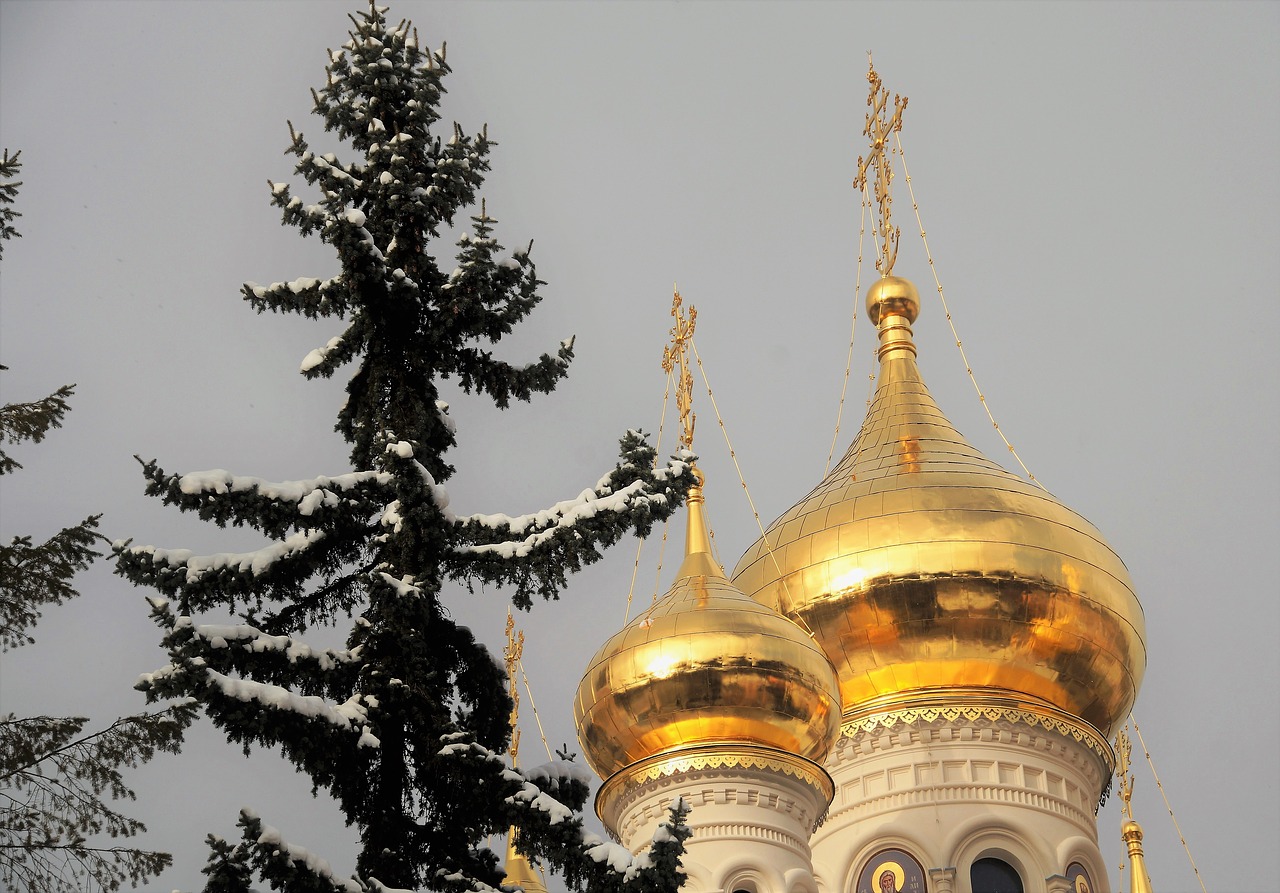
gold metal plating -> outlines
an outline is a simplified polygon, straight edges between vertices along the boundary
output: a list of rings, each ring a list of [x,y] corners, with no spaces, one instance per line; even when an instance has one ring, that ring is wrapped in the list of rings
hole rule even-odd
[[[891,276],[897,253],[900,230],[891,224],[891,184],[893,177],[891,160],[886,150],[889,136],[902,128],[902,113],[907,106],[908,98],[894,94],[895,111],[891,118],[887,114],[888,94],[870,58],[868,78],[870,88],[867,104],[869,108],[863,133],[871,140],[870,152],[865,159],[860,156],[858,160],[858,173],[853,182],[855,188],[866,189],[868,168],[875,166],[875,195],[879,208],[879,227],[881,238],[881,252],[876,262],[876,268],[884,277]]]
[[[1153,888],[1147,871],[1145,867],[1145,858],[1142,847],[1143,833],[1140,824],[1130,818],[1122,823],[1122,839],[1125,843],[1130,861],[1130,893],[1153,893]]]
[[[867,705],[888,701],[907,707],[910,693],[979,689],[1050,705],[1088,723],[1107,738],[1130,709],[1145,668],[1144,620],[1126,568],[1093,525],[1037,487],[1002,469],[973,449],[942,414],[919,376],[910,326],[917,307],[896,279],[876,297],[881,366],[877,391],[861,431],[841,461],[807,496],[777,519],[740,560],[731,578],[748,595],[791,616],[812,632],[839,672],[844,715],[857,717]]]
[[[900,277],[888,276],[880,279],[868,289],[866,303],[871,322],[878,326],[883,315],[901,317],[906,326],[905,331],[884,332],[881,337],[883,354],[885,346],[891,345],[915,352],[915,347],[911,339],[910,324],[918,318],[920,304],[917,290],[913,283]]]
[[[672,758],[685,749],[705,745],[758,744],[821,761],[838,735],[840,718],[839,685],[830,662],[814,642],[791,621],[734,588],[710,553],[701,486],[690,490],[686,557],[668,594],[604,644],[590,664],[575,696],[575,719],[586,760],[602,778],[660,753]]]
[[[606,823],[615,806],[637,788],[657,780],[683,775],[695,771],[723,769],[761,770],[792,777],[820,792],[829,805],[834,795],[834,783],[826,771],[814,761],[793,754],[744,745],[727,744],[689,748],[674,754],[660,754],[629,766],[608,777],[596,796],[596,812]]]

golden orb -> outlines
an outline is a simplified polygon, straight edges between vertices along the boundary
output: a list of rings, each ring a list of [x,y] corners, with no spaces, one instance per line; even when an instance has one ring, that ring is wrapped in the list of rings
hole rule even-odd
[[[905,318],[908,323],[914,322],[919,312],[919,302],[918,291],[912,282],[904,278],[893,276],[879,278],[868,290],[866,304],[871,323],[878,326],[882,315],[897,315]]]
[[[772,609],[749,598],[729,582],[709,551],[700,487],[691,490],[687,555],[668,594],[604,644],[589,665],[575,696],[575,720],[587,762],[603,779],[645,758],[699,746],[747,743],[768,746],[820,762],[838,737],[840,722],[839,684],[830,661],[804,631]]]
[[[743,556],[731,578],[747,594],[789,616],[811,631],[838,671],[845,719],[922,704],[971,703],[987,698],[1061,711],[1089,723],[1108,739],[1133,704],[1145,667],[1144,620],[1125,565],[1091,524],[1038,487],[1002,469],[968,444],[939,410],[919,376],[910,324],[919,306],[893,276],[872,287],[879,324],[881,370],[877,392],[858,437],[838,465],[807,496],[781,516]]]

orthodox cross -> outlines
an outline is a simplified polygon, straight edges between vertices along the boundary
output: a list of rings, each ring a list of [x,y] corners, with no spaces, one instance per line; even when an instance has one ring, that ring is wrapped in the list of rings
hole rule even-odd
[[[894,94],[894,112],[891,118],[887,116],[888,93],[870,58],[868,78],[870,88],[867,104],[869,108],[863,133],[871,140],[870,154],[864,159],[861,155],[858,160],[858,172],[853,182],[855,188],[866,190],[868,169],[875,165],[875,195],[879,208],[879,227],[882,243],[882,252],[876,263],[877,270],[885,277],[890,276],[896,259],[900,230],[891,224],[891,183],[893,176],[891,159],[885,149],[890,135],[901,130],[903,112],[907,106],[908,98]]]
[[[673,302],[670,315],[676,320],[671,330],[672,343],[664,348],[662,363],[663,370],[670,375],[678,362],[680,371],[677,378],[676,399],[681,427],[680,444],[684,449],[692,449],[696,413],[691,412],[693,379],[689,367],[688,354],[696,324],[697,310],[691,305],[687,317],[682,310],[682,298],[677,289],[673,291]]]
[[[1116,774],[1119,781],[1119,792],[1122,799],[1125,816],[1132,821],[1133,817],[1131,805],[1134,777],[1130,772],[1131,766],[1131,755],[1132,745],[1126,729],[1121,729],[1116,738],[1115,747],[1117,761],[1116,766]]]
[[[506,645],[503,652],[510,696],[512,700],[512,708],[508,722],[512,732],[511,738],[510,753],[513,766],[517,765],[518,752],[520,740],[520,732],[518,728],[518,714],[520,699],[517,681],[517,667],[522,655],[524,640],[524,632],[515,633],[514,622],[510,609],[508,609],[506,627]]]

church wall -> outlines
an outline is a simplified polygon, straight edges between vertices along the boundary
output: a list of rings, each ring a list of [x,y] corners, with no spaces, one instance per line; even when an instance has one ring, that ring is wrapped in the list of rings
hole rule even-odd
[[[1049,878],[1064,876],[1072,861],[1085,867],[1097,892],[1109,889],[1098,844],[1094,809],[1109,772],[1105,756],[1091,739],[1078,740],[1070,733],[1010,710],[972,718],[964,717],[904,720],[891,726],[846,730],[826,766],[837,788],[828,818],[811,839],[814,868],[822,893],[860,893],[859,876],[878,853],[892,848],[911,855],[921,864],[920,883],[932,893],[970,893],[969,868],[975,860],[998,857],[1019,871],[1027,893],[1050,893]],[[909,884],[901,893],[918,893]]]
[[[692,809],[687,820],[693,835],[686,843],[685,868],[688,877],[681,893],[818,893],[810,861],[809,835],[826,807],[826,793],[803,780],[771,766],[688,769],[668,776],[648,779],[616,798],[601,812],[607,826],[616,827],[621,843],[634,853],[646,848],[677,798],[683,798]]]

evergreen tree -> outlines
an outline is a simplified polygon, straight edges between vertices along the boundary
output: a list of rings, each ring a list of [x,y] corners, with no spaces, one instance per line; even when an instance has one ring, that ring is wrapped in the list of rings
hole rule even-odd
[[[656,468],[654,451],[636,431],[622,437],[620,460],[585,495],[524,517],[454,514],[445,490],[456,433],[438,384],[453,377],[467,393],[483,394],[499,407],[553,390],[572,358],[572,339],[525,367],[499,361],[488,350],[536,307],[540,284],[527,247],[505,255],[483,202],[456,243],[456,269],[445,274],[432,254],[458,216],[474,207],[492,145],[485,130],[468,137],[457,124],[437,136],[446,53],[424,51],[409,24],[392,25],[374,5],[352,20],[349,42],[330,55],[325,86],[313,94],[315,111],[353,159],[318,152],[290,125],[295,172],[320,198],[307,204],[285,183],[269,184],[284,223],[333,247],[341,268],[336,277],[244,286],[244,296],[255,309],[341,319],[346,328],[302,363],[306,377],[326,377],[354,364],[336,428],[351,445],[351,472],[278,484],[219,471],[178,476],[143,462],[148,494],[220,526],[251,526],[268,541],[253,553],[208,555],[118,543],[117,572],[160,593],[150,601],[172,663],[139,682],[150,698],[192,697],[233,742],[276,748],[335,799],[361,838],[356,880],[338,881],[321,859],[288,843],[250,812],[241,813],[241,843],[211,838],[208,890],[248,890],[250,869],[277,890],[418,888],[464,891],[497,887],[504,872],[484,841],[515,824],[523,852],[564,873],[569,884],[601,891],[675,891],[687,828],[677,808],[648,853],[637,858],[584,832],[578,815],[588,795],[587,777],[571,763],[520,773],[505,766],[510,704],[499,663],[445,608],[446,590],[504,586],[522,609],[538,597],[555,599],[571,574],[629,531],[642,535],[680,506],[693,477],[685,456]],[[344,649],[312,649],[300,637],[318,624],[349,628]],[[234,615],[231,625],[200,624],[195,615]]]
[[[46,893],[117,889],[126,881],[135,885],[160,872],[172,861],[169,854],[91,841],[93,835],[130,838],[146,830],[144,825],[116,810],[108,800],[134,799],[120,770],[149,760],[157,750],[177,751],[182,731],[194,715],[194,707],[183,705],[118,719],[105,729],[86,733],[87,717],[0,715],[0,889]],[[45,606],[58,605],[77,596],[72,579],[99,555],[98,514],[37,544],[30,535],[16,536],[8,545],[0,545],[0,653],[34,642],[30,633]],[[60,427],[75,386],[68,385],[37,401],[0,406],[0,444],[39,443],[52,428]],[[20,152],[10,156],[7,149],[0,158],[0,240],[18,236],[12,222],[20,215],[10,207],[17,193]],[[0,449],[0,476],[21,469],[19,462]]]

